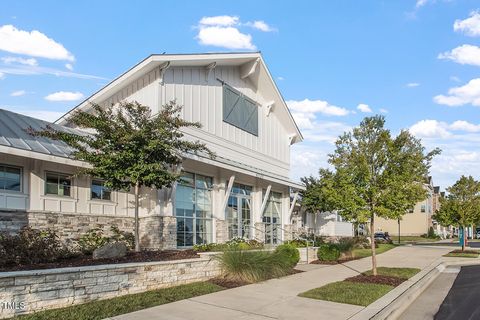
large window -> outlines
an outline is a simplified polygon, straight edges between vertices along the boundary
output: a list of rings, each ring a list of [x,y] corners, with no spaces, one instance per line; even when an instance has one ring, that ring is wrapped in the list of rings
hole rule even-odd
[[[21,170],[20,168],[2,165],[0,163],[0,191],[21,191]]]
[[[212,178],[192,173],[184,173],[176,188],[175,205],[175,212],[177,220],[177,247],[189,247],[198,244],[208,243],[212,241]]]
[[[93,179],[91,185],[91,199],[104,200],[111,200],[111,190],[105,186],[103,181],[95,179]]]
[[[262,220],[264,224],[265,228],[265,243],[274,245],[279,243],[281,235],[281,211],[282,213],[281,193],[274,192],[270,192],[267,202],[266,207],[264,211]],[[265,196],[265,190],[264,193]]]
[[[251,197],[252,187],[235,183],[232,188],[228,201],[226,209],[226,218],[228,225],[229,240],[235,237],[250,238],[251,216]]]
[[[45,194],[48,195],[67,196],[71,196],[71,179],[66,175],[54,173],[46,173],[46,181]]]
[[[228,85],[224,84],[223,87],[223,121],[228,123],[240,129],[250,133],[258,137],[258,108],[256,103]]]

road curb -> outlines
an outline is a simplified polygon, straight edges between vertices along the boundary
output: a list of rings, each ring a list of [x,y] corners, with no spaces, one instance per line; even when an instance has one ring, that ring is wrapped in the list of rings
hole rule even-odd
[[[350,318],[348,320],[359,320],[372,319],[376,320],[385,319],[393,320],[398,318],[426,289],[447,267],[454,266],[480,265],[480,258],[473,261],[458,260],[452,261],[446,261],[442,259],[438,259],[425,268],[413,277],[403,283],[389,292],[385,295]]]

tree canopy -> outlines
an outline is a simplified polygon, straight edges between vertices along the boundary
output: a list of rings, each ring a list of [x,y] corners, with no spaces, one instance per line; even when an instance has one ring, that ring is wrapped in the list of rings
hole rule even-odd
[[[446,189],[448,195],[444,198],[440,198],[440,208],[434,216],[433,218],[439,223],[444,226],[456,225],[463,228],[480,222],[480,182],[476,180],[471,176],[466,177],[462,175],[452,186]],[[465,248],[463,244],[461,248]]]
[[[341,213],[342,217],[349,221],[362,223],[370,222],[371,237],[373,254],[372,259],[374,274],[376,270],[375,249],[373,243],[374,223],[375,217],[382,217],[388,219],[398,219],[419,201],[425,199],[427,194],[424,184],[428,176],[431,160],[441,150],[437,149],[427,153],[420,140],[411,135],[408,131],[403,130],[394,138],[385,126],[385,120],[383,116],[366,117],[361,123],[350,132],[346,132],[337,139],[335,151],[329,155],[329,162],[334,170],[321,169],[319,181],[314,178],[304,178],[307,189],[304,193],[303,203],[308,204],[308,208],[320,211],[335,209]]]
[[[63,141],[73,149],[72,158],[90,164],[88,168],[79,168],[77,174],[87,174],[103,180],[106,186],[114,190],[122,190],[129,191],[133,186],[135,190],[136,246],[138,250],[138,189],[143,186],[161,189],[165,187],[171,187],[173,183],[179,179],[180,175],[178,168],[186,154],[191,153],[205,152],[213,156],[207,147],[202,143],[185,139],[181,129],[187,127],[201,127],[200,123],[184,121],[180,115],[181,108],[173,101],[162,107],[158,113],[153,116],[150,108],[137,102],[125,102],[115,106],[103,107],[93,103],[89,112],[75,111],[67,120],[72,127],[83,129],[88,133],[80,134],[65,130],[58,130],[49,125],[42,131],[28,130],[31,134]]]

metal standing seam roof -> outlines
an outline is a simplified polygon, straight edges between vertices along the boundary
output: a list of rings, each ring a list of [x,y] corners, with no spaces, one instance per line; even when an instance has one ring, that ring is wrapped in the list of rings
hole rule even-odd
[[[43,154],[66,158],[70,158],[71,153],[75,151],[64,142],[43,137],[35,136],[30,135],[26,130],[30,127],[36,130],[42,130],[48,125],[57,130],[82,135],[88,134],[86,132],[79,130],[70,128],[20,114],[2,109],[0,109],[0,145],[28,151],[37,152]]]
[[[63,126],[2,109],[0,109],[0,145],[28,151],[36,152],[44,154],[66,158],[71,158],[70,156],[74,149],[70,148],[67,144],[61,141],[37,136],[33,136],[24,131],[31,127],[35,130],[42,130],[48,125],[57,130],[82,135],[89,134],[84,131]],[[272,177],[290,183],[299,184],[289,180],[287,177],[280,176],[258,168],[239,163],[233,160],[217,156],[215,160],[216,161],[230,165],[260,174],[266,177]],[[207,155],[199,154],[200,157],[207,158]]]

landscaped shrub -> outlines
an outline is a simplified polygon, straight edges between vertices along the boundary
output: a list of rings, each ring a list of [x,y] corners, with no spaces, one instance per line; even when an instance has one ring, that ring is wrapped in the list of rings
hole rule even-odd
[[[289,260],[286,255],[274,253],[266,251],[256,251],[240,250],[233,248],[234,249],[225,250],[224,253],[215,257],[219,261],[223,271],[224,277],[230,280],[253,283],[271,278],[283,276],[289,273],[292,268]]]
[[[17,235],[0,234],[0,265],[1,267],[19,264],[31,264],[53,262],[70,254],[68,250],[64,247],[53,230],[39,230],[28,227],[24,227]]]
[[[108,243],[117,242],[123,242],[126,244],[127,248],[132,249],[134,246],[134,236],[131,232],[120,231],[118,227],[112,225],[110,228],[112,235],[111,237],[104,235],[103,229],[95,228],[90,230],[80,237],[78,241],[78,245],[81,252],[88,255],[92,254],[94,250],[103,246]]]
[[[275,250],[275,254],[277,254],[284,255],[287,260],[288,258],[289,263],[292,268],[298,263],[300,259],[300,255],[298,250],[294,245],[290,244],[283,244],[278,246]]]
[[[242,238],[234,238],[224,243],[214,243],[195,245],[193,246],[193,250],[200,252],[213,252],[222,251],[230,249],[246,250],[250,250],[257,249],[255,250],[263,249],[264,244],[256,240],[246,240]]]
[[[339,259],[340,255],[340,251],[335,245],[331,244],[323,244],[318,248],[317,255],[319,260],[324,261],[335,261]]]
[[[333,244],[340,252],[346,254],[352,251],[354,247],[355,243],[355,239],[349,237],[339,238],[338,242]]]
[[[108,243],[110,238],[104,236],[103,232],[100,228],[96,228],[88,231],[83,235],[79,238],[78,243],[80,250],[85,254],[92,254],[94,250]]]
[[[371,245],[368,237],[364,236],[355,236],[357,237],[353,237],[354,244],[354,248],[361,249],[366,249],[371,247]]]
[[[307,242],[308,241],[299,239],[295,239],[293,240],[285,241],[284,244],[288,244],[293,246],[297,248],[302,248],[307,247]],[[312,243],[309,243],[309,246],[312,246]]]

